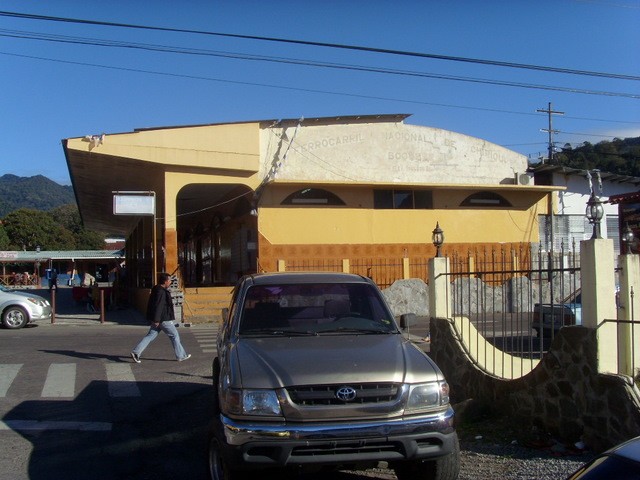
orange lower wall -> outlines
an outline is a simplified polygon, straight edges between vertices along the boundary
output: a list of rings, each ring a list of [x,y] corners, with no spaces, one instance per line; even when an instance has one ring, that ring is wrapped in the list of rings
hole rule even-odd
[[[335,264],[344,258],[353,261],[364,259],[385,259],[422,258],[427,259],[435,256],[436,252],[435,246],[429,243],[419,244],[342,244],[334,245],[312,244],[301,244],[273,245],[263,236],[259,234],[258,249],[259,270],[268,272],[277,271],[278,260],[283,260],[288,263],[297,262],[319,263],[323,261]],[[512,263],[513,255],[517,254],[521,268],[530,263],[530,243],[517,243],[468,243],[446,244],[441,248],[441,254],[448,257],[466,259],[471,255],[486,262],[488,258],[494,257],[496,262]]]

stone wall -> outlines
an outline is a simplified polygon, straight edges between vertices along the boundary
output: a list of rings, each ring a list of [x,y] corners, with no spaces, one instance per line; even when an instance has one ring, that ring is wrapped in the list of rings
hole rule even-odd
[[[522,425],[538,427],[567,442],[584,441],[593,451],[601,451],[640,434],[640,392],[626,376],[597,373],[596,335],[593,330],[578,326],[564,328],[557,334],[549,351],[530,374],[515,380],[504,380],[490,375],[478,368],[460,341],[449,319],[431,319],[430,327],[431,339],[430,355],[440,367],[451,386],[452,404],[468,399],[472,399],[491,405],[509,415]]]

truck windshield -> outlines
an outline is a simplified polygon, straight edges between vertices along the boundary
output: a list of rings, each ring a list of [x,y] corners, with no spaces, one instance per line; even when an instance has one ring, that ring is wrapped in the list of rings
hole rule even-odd
[[[239,329],[239,334],[256,335],[268,335],[272,330],[285,335],[289,332],[330,333],[342,332],[351,334],[364,333],[397,333],[397,328],[390,313],[374,287],[364,284],[339,284],[335,283],[315,284],[287,284],[254,286],[249,289],[244,299]]]

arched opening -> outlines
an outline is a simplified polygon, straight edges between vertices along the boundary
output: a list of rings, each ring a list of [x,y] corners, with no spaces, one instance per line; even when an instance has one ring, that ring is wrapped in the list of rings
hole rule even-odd
[[[178,262],[185,287],[202,286],[233,285],[241,275],[256,272],[257,232],[256,216],[252,215],[254,191],[244,185],[230,184],[193,184],[182,187],[177,198],[177,216]]]

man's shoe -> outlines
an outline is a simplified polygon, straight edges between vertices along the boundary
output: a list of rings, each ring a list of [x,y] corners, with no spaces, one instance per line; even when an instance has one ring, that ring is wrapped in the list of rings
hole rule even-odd
[[[141,361],[139,357],[136,353],[132,352],[131,351],[131,356],[135,363],[141,363]]]
[[[181,358],[178,359],[179,362],[184,361],[190,358],[191,356],[191,354],[187,354],[185,357]]]

